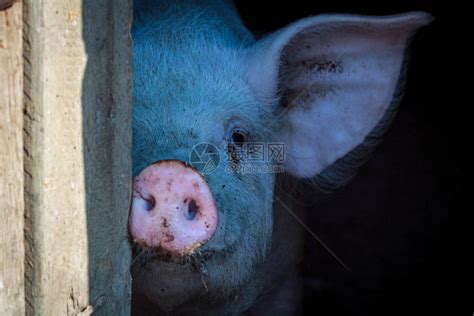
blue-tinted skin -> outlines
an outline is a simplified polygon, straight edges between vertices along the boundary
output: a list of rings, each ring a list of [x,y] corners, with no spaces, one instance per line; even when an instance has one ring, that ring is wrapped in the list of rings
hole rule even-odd
[[[133,176],[154,162],[167,159],[187,161],[194,145],[204,142],[215,144],[225,155],[232,129],[244,130],[251,142],[270,142],[284,140],[288,148],[299,149],[290,158],[299,159],[288,171],[295,175],[311,178],[317,188],[328,191],[346,184],[373,149],[393,117],[402,89],[399,71],[403,74],[403,45],[416,29],[430,22],[430,16],[421,12],[378,18],[343,15],[323,16],[300,20],[257,43],[241,22],[231,2],[222,0],[180,1],[136,0],[133,33],[134,47]],[[224,171],[230,162],[224,159],[218,169],[205,176],[216,202],[219,212],[219,224],[215,234],[194,257],[179,261],[165,259],[154,252],[137,248],[132,268],[135,314],[154,314],[170,311],[179,314],[233,315],[248,312],[252,315],[287,315],[295,313],[299,295],[297,267],[301,246],[301,227],[292,215],[305,204],[276,185],[275,173],[232,173]],[[328,155],[339,152],[325,169],[304,173],[306,158]],[[319,108],[322,112],[308,110],[318,103],[307,96],[314,96],[324,101],[326,84],[331,92],[327,98],[340,107]],[[332,64],[334,58],[344,65],[341,75],[329,76],[323,65]],[[366,105],[349,116],[347,110],[354,100]],[[361,144],[361,132],[368,126],[374,128]],[[280,117],[296,115],[297,121],[282,123]],[[376,74],[376,82],[359,80]],[[324,128],[319,134],[313,133],[312,125]],[[295,99],[284,101],[295,92],[300,92]],[[386,110],[381,120],[378,115],[383,105]],[[333,138],[324,138],[325,131],[332,132]],[[278,96],[287,107],[279,108]],[[334,123],[336,119],[345,121],[344,126]],[[237,165],[247,164],[245,160],[237,160]],[[302,57],[308,62],[299,67]],[[318,146],[328,140],[330,146]]]
[[[136,1],[133,28],[133,72],[134,94],[133,127],[133,176],[157,160],[172,159],[187,161],[192,147],[201,142],[214,143],[224,154],[232,127],[244,128],[254,142],[273,141],[279,124],[273,104],[263,104],[257,100],[245,78],[246,61],[245,52],[256,40],[242,24],[231,3],[226,1]],[[269,254],[274,219],[272,206],[275,174],[259,173],[240,174],[224,172],[229,162],[223,159],[217,170],[205,176],[216,202],[219,212],[219,224],[215,236],[201,248],[203,253],[212,252],[212,256],[203,262],[202,269],[208,273],[196,272],[190,262],[179,263],[164,261],[157,257],[136,260],[132,269],[134,281],[134,310],[139,313],[145,310],[145,301],[153,304],[152,309],[188,313],[238,314],[247,310],[273,279],[269,274],[281,279],[280,272],[285,270],[288,253],[276,264]],[[268,259],[275,263],[278,271],[269,271]]]

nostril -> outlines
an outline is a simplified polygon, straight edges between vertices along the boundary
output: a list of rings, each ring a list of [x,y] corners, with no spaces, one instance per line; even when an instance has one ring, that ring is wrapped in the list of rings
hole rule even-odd
[[[146,198],[142,197],[145,202],[145,207],[147,211],[150,211],[155,207],[156,203],[155,198],[152,196],[150,196]]]
[[[189,202],[188,209],[187,213],[185,213],[185,217],[189,220],[193,220],[196,216],[198,211],[198,207],[194,199]]]

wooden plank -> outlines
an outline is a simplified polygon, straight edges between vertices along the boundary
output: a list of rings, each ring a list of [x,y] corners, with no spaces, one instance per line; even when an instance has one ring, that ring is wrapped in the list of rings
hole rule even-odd
[[[0,11],[0,219],[0,315],[24,315],[24,292],[23,287],[24,277],[23,214],[24,210],[23,195],[23,144],[22,140],[23,126],[23,107],[22,103],[23,85],[22,50],[22,5],[18,2],[12,5],[3,1],[0,5],[6,9]]]
[[[25,69],[25,171],[28,180],[25,187],[26,281],[25,289],[27,315],[75,315],[90,314],[93,310],[95,315],[128,315],[130,311],[130,251],[127,239],[127,220],[130,201],[131,157],[131,43],[129,30],[131,21],[131,0],[72,0],[68,1],[58,0],[45,1],[25,0],[25,40],[24,47]]]

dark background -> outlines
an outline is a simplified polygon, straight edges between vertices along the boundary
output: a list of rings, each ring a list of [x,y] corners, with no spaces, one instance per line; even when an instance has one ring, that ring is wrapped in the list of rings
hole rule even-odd
[[[351,184],[318,204],[308,216],[307,224],[342,260],[352,271],[347,271],[315,240],[308,234],[303,265],[305,281],[304,315],[365,315],[410,314],[414,312],[443,314],[444,308],[453,308],[452,294],[458,291],[454,286],[455,274],[451,233],[448,229],[448,219],[459,212],[454,203],[460,193],[460,166],[454,154],[453,145],[455,125],[447,110],[451,105],[442,103],[441,68],[446,66],[446,59],[441,56],[445,43],[444,23],[445,13],[431,1],[386,0],[382,1],[310,1],[294,0],[255,7],[256,1],[237,1],[237,6],[246,25],[258,35],[273,31],[300,18],[325,12],[383,15],[419,10],[431,13],[436,19],[432,24],[420,30],[412,43],[405,95],[400,105],[397,116],[381,144]]]

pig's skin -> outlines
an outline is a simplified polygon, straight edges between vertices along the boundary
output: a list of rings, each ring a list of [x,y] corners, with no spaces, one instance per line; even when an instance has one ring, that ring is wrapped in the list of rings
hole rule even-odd
[[[230,1],[168,1],[136,0],[133,30],[134,73],[133,146],[132,152],[134,176],[154,162],[167,159],[187,161],[192,147],[201,142],[210,142],[225,150],[227,142],[227,131],[235,124],[249,131],[254,142],[280,142],[284,123],[276,110],[278,100],[277,96],[259,94],[249,82],[260,77],[248,76],[249,69],[259,64],[250,65],[248,50],[257,43],[251,33],[244,27]],[[288,192],[275,189],[275,174],[265,173],[238,174],[225,172],[225,160],[218,169],[207,175],[206,179],[215,199],[219,214],[217,233],[201,248],[204,260],[199,274],[190,260],[165,260],[146,250],[136,248],[133,269],[133,311],[136,315],[169,313],[196,315],[234,315],[244,313],[259,315],[285,315],[298,313],[299,298],[298,263],[301,258],[302,228],[282,203],[302,219],[297,197],[289,197]],[[344,183],[345,179],[377,142],[372,138],[369,145],[357,147],[350,158],[356,159],[355,165],[338,160],[337,172],[324,171],[320,182],[332,188],[332,181]],[[256,82],[270,92],[272,84]],[[396,23],[416,18],[411,15],[406,20],[393,18]],[[307,175],[316,168],[307,168],[302,174]],[[365,25],[367,21],[354,18],[355,22]],[[344,22],[345,16],[338,16],[338,23]],[[383,125],[377,132],[377,136],[384,130]],[[384,121],[390,121],[391,115],[386,116]],[[352,150],[360,142],[345,150]],[[269,72],[264,68],[261,73]]]

